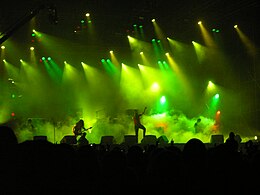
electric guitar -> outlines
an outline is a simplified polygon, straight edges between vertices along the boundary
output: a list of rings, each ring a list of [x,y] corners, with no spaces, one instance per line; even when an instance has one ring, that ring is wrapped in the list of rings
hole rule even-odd
[[[87,129],[83,127],[84,128],[78,128],[74,127],[73,130],[73,132],[75,136],[82,135],[82,134],[90,129],[92,129],[92,127],[87,128]]]

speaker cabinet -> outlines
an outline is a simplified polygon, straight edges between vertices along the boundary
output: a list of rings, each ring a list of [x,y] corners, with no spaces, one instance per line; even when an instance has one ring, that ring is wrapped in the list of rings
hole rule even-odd
[[[159,144],[168,144],[169,142],[168,138],[164,135],[161,136],[157,139]]]
[[[47,141],[47,136],[34,136],[33,139],[35,141],[40,141],[38,140],[43,141]]]
[[[210,143],[214,145],[217,145],[225,143],[224,142],[224,136],[220,134],[218,135],[211,135]]]
[[[137,139],[135,135],[125,135],[124,137],[124,141],[125,145],[130,146],[137,144]]]
[[[61,139],[60,143],[71,144],[72,145],[73,144],[77,144],[77,141],[75,136],[73,135],[68,135],[64,136],[62,140]]]
[[[102,135],[100,144],[106,145],[110,145],[114,144],[114,136],[103,136]]]
[[[141,144],[150,145],[156,145],[157,139],[155,135],[147,135],[142,139]]]

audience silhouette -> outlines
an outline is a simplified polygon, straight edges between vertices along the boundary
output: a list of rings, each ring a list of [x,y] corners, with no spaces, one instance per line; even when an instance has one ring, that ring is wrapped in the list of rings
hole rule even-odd
[[[260,152],[258,148],[258,143],[251,140],[245,143],[245,150],[238,150],[238,144],[235,138],[235,133],[231,131],[225,143],[208,147],[199,138],[193,138],[187,141],[182,148],[177,147],[178,145],[174,143],[167,146],[156,145],[133,145],[125,149],[118,145],[107,147],[88,143],[73,145],[64,143],[58,144],[54,144],[45,140],[28,140],[18,143],[15,133],[11,127],[5,126],[0,126],[0,152],[1,157],[0,166],[0,180],[3,194],[50,194],[54,193],[65,194],[73,194],[82,193],[94,195],[113,194],[133,194],[137,195],[160,194],[224,194],[249,194],[248,190],[259,184],[257,179],[255,181],[254,173],[258,175],[260,171],[259,165],[260,161]]]
[[[7,145],[11,145],[18,144],[18,141],[16,136],[12,128],[8,126],[3,125],[1,126],[0,127],[0,144],[2,147]]]
[[[183,153],[184,164],[185,168],[184,170],[185,188],[187,193],[191,194],[193,193],[198,194],[202,194],[204,191],[204,187],[206,183],[208,178],[207,175],[207,165],[206,156],[207,150],[205,144],[200,140],[196,138],[191,138],[188,142],[184,144]]]

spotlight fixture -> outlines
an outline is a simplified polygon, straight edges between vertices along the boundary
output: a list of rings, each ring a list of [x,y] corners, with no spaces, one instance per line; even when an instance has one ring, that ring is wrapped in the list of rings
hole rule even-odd
[[[48,7],[49,17],[50,22],[54,23],[52,24],[57,24],[58,22],[57,8],[53,5],[52,5]]]

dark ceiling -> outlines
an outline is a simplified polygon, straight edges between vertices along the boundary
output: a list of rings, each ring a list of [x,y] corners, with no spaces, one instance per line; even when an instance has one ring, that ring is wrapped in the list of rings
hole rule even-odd
[[[230,28],[237,23],[249,34],[255,37],[255,41],[259,42],[259,29],[257,20],[259,13],[260,4],[258,0],[230,0],[226,1],[220,0],[185,0],[181,1],[173,0],[133,0],[129,1],[117,0],[55,0],[41,1],[43,0],[18,1],[2,0],[0,6],[0,32],[5,33],[12,28],[17,27],[17,25],[24,17],[29,15],[36,8],[41,5],[47,6],[36,15],[38,28],[44,32],[70,39],[74,30],[80,22],[86,12],[90,12],[93,20],[98,28],[100,38],[107,37],[102,40],[114,42],[114,37],[123,36],[131,29],[133,24],[142,24],[146,31],[147,36],[149,39],[153,36],[151,28],[151,19],[155,17],[167,36],[173,35],[178,39],[185,41],[189,41],[196,38],[195,26],[198,20],[202,20],[207,24],[209,28],[219,28],[223,30]],[[56,8],[58,19],[58,23],[54,24],[49,18],[49,7]]]

